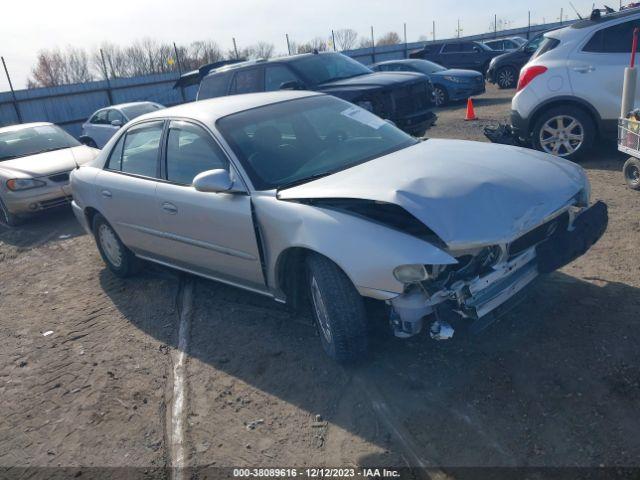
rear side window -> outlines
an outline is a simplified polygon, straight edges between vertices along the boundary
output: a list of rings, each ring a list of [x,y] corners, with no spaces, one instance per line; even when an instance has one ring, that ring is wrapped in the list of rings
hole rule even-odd
[[[631,48],[634,28],[640,27],[640,21],[630,21],[596,31],[582,50],[586,52],[611,53],[631,53]]]
[[[127,173],[148,177],[157,178],[158,174],[158,159],[159,149],[163,128],[163,121],[158,121],[140,124],[129,129],[123,137],[119,140],[111,154],[108,169],[117,170]]]
[[[472,43],[464,43],[460,45],[460,51],[465,53],[469,53],[474,51],[474,48],[476,45]]]
[[[282,84],[293,81],[300,81],[288,67],[281,65],[274,65],[272,66],[267,66],[265,74],[265,91],[273,91],[280,90]]]
[[[170,127],[167,139],[166,165],[167,169],[167,180],[184,185],[191,185],[195,176],[206,171],[216,169],[228,169],[228,163],[225,155],[208,133],[200,127],[186,122],[172,121]]]
[[[118,111],[114,109],[110,109],[107,118],[108,123],[111,124],[114,120],[118,120],[123,123],[122,124],[126,123],[124,118],[122,114]]]
[[[457,43],[451,43],[445,45],[442,51],[442,53],[457,53],[461,51],[461,44]]]
[[[263,70],[259,68],[251,68],[253,69],[248,69],[236,71],[232,84],[231,92],[237,94],[258,92],[262,90],[260,75]]]
[[[216,74],[205,77],[201,82],[197,97],[201,99],[213,98],[227,95],[228,92],[229,80],[231,76],[229,73],[224,73],[220,74]]]

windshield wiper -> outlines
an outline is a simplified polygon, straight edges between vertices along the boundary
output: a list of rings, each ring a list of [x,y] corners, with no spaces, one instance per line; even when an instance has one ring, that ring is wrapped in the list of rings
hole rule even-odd
[[[294,186],[310,182],[310,181],[314,180],[331,175],[335,171],[326,171],[322,172],[318,172],[310,176],[295,180],[281,185],[277,187],[278,191],[285,189],[290,188]]]

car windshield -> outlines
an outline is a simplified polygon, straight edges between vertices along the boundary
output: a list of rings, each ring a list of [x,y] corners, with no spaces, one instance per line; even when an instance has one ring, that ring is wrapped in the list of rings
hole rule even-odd
[[[81,145],[77,140],[57,126],[53,125],[40,125],[2,132],[0,132],[0,161],[27,156],[50,151],[74,147]]]
[[[268,190],[276,188],[283,188],[343,170],[409,146],[416,144],[417,140],[366,110],[332,96],[318,95],[269,105],[230,115],[217,121],[218,127],[238,158],[257,190]]]
[[[410,64],[421,72],[427,74],[431,74],[444,71],[447,69],[435,63],[425,60],[415,61]]]
[[[127,118],[127,119],[131,120],[141,115],[155,111],[161,108],[163,108],[157,104],[149,103],[141,103],[143,104],[138,104],[121,107],[121,110]]]
[[[372,73],[370,69],[362,64],[344,55],[338,53],[322,54],[304,56],[291,62],[291,65],[299,72],[306,82],[312,85],[317,85],[336,80]]]

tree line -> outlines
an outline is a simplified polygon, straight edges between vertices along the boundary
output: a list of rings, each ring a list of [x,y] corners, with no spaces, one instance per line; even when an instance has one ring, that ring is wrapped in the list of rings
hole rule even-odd
[[[27,83],[27,88],[48,87],[106,79],[137,76],[178,71],[188,71],[196,69],[202,65],[226,59],[244,58],[249,59],[268,59],[275,55],[275,47],[272,43],[261,42],[240,48],[235,48],[225,51],[213,40],[195,41],[185,47],[146,38],[126,46],[122,46],[106,42],[93,51],[70,46],[65,49],[56,48],[41,50],[38,54]],[[315,51],[326,51],[335,49],[340,51],[372,46],[372,38],[360,37],[354,29],[339,29],[328,39],[319,37],[300,43],[290,41],[288,47],[291,53],[307,53]],[[396,32],[389,32],[375,40],[376,45],[389,45],[402,43],[400,37]]]

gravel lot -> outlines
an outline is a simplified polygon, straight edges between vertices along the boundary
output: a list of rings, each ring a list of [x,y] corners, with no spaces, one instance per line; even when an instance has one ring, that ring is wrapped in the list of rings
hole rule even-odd
[[[538,280],[525,300],[478,338],[438,344],[421,337],[407,341],[376,337],[370,362],[346,369],[327,360],[308,318],[296,316],[266,298],[151,265],[135,278],[120,280],[106,270],[90,237],[83,233],[67,209],[37,218],[18,230],[0,230],[0,467],[71,467],[75,475],[92,466],[131,467],[138,477],[163,477],[172,460],[173,369],[178,346],[180,318],[184,317],[183,290],[193,290],[193,307],[188,325],[183,449],[187,466],[438,466],[450,477],[463,477],[450,468],[464,466],[640,466],[640,315],[640,194],[626,188],[620,170],[625,157],[616,154],[614,144],[603,144],[585,165],[593,185],[593,197],[609,204],[610,225],[603,239],[585,256],[556,273]],[[429,136],[483,140],[482,126],[507,118],[511,91],[501,92],[491,87],[476,102],[477,122],[463,122],[465,104],[444,108]]]

